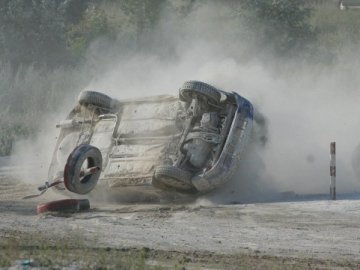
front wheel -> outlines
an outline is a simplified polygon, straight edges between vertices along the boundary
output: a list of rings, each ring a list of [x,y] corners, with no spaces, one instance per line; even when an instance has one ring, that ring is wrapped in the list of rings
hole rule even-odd
[[[92,105],[103,108],[104,109],[111,109],[112,105],[112,98],[102,93],[94,91],[83,91],[79,93],[78,101],[80,105]]]
[[[212,104],[217,105],[220,103],[221,95],[219,91],[214,87],[208,84],[198,81],[188,81],[183,84],[183,85],[179,90],[179,96],[180,100],[188,102],[191,102],[192,99],[196,97],[196,98],[201,99]]]
[[[192,174],[189,172],[174,166],[166,165],[162,165],[157,167],[154,173],[153,181],[152,182],[153,186],[165,190],[171,190],[184,193],[196,193],[196,190],[192,184],[191,181]]]

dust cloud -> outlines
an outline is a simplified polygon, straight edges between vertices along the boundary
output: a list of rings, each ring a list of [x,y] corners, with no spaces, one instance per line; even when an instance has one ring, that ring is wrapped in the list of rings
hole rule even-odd
[[[109,50],[127,52],[116,58],[114,53],[104,53],[99,49],[107,46],[96,42],[89,51],[88,64],[91,65],[103,55],[103,59],[96,63],[99,72],[83,89],[103,92],[117,99],[164,94],[177,94],[177,90],[186,80],[198,80],[206,82],[226,91],[235,91],[251,101],[257,110],[263,114],[266,120],[266,134],[260,134],[259,138],[251,143],[239,166],[239,170],[225,187],[206,196],[208,200],[216,202],[227,202],[260,201],[275,196],[278,192],[291,191],[298,193],[329,193],[329,145],[331,141],[337,141],[337,189],[339,193],[360,191],[360,183],[355,176],[351,167],[352,152],[359,143],[360,121],[359,93],[360,77],[355,75],[360,65],[352,55],[343,55],[338,62],[330,66],[314,65],[310,66],[300,62],[278,61],[264,63],[253,54],[252,58],[247,54],[254,44],[244,39],[238,22],[224,19],[230,11],[223,6],[214,8],[210,6],[196,10],[186,21],[178,19],[170,14],[165,14],[164,18],[157,29],[144,38],[146,46],[134,52],[127,48],[116,48],[109,44]],[[42,149],[51,152],[56,141],[45,145],[44,140],[39,139]],[[50,156],[35,149],[39,158]],[[55,122],[51,120],[47,122],[54,126]],[[55,137],[51,131],[51,141]],[[38,145],[35,141],[30,147]],[[359,49],[353,55],[359,54]]]
[[[48,177],[48,171],[50,163],[59,131],[56,127],[56,123],[65,118],[66,114],[54,114],[49,112],[49,115],[45,119],[37,133],[36,137],[17,141],[14,145],[10,159],[10,164],[18,168],[17,172],[13,173],[12,177],[21,181],[27,184],[31,184],[40,186],[49,180]]]

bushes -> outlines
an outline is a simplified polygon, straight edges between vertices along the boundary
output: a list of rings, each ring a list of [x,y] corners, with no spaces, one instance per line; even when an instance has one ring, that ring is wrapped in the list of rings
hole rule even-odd
[[[99,37],[109,35],[111,31],[108,24],[108,20],[104,11],[92,5],[87,9],[85,11],[83,15],[81,20],[76,24],[72,25],[67,33],[68,46],[74,59],[81,59],[85,54],[87,49],[92,41]]]
[[[96,1],[92,0],[35,0],[31,1],[13,0],[4,0],[0,8],[0,61],[11,63],[15,70],[22,65],[45,66],[52,68],[78,65],[84,57],[92,41],[102,37],[110,38],[114,42],[117,34],[124,39],[134,39],[138,46],[142,41],[142,37],[152,31],[157,25],[165,9],[176,13],[185,20],[195,7],[203,7],[212,2],[220,4],[218,1],[190,0],[156,0],[151,1],[109,0]],[[331,3],[318,0],[311,11],[309,1],[297,0],[226,0],[220,5],[229,5],[234,11],[232,19],[238,19],[238,28],[246,28],[244,39],[253,41],[265,54],[273,54],[277,57],[292,57],[310,52],[318,35],[331,46],[341,46],[341,41],[333,35],[345,35],[350,40],[358,39],[359,34],[358,19],[358,12],[340,12],[332,0]],[[342,29],[341,25],[346,19],[349,23],[346,29]],[[120,11],[106,10],[109,6]],[[323,46],[323,42],[315,44],[319,47]],[[340,21],[338,25],[333,24]],[[144,41],[145,46],[149,45]]]
[[[138,1],[122,0],[118,1],[108,0],[97,1],[93,0],[35,0],[31,1],[13,0],[4,0],[0,8],[0,61],[10,63],[15,69],[21,65],[44,66],[55,68],[63,66],[76,65],[82,60],[91,42],[100,37],[105,36],[109,38],[115,37],[114,30],[108,21],[118,20],[120,23],[127,24],[127,30],[124,26],[118,29],[122,31],[132,31],[138,46],[143,35],[149,33],[157,24],[164,10],[173,8],[173,12],[180,12],[173,6],[189,8],[182,8],[180,16],[186,17],[185,11],[190,14],[196,2],[198,7],[209,5],[209,1],[195,0],[182,1],[166,0]],[[303,0],[243,0],[239,1],[229,0],[222,3],[239,7],[239,12],[234,15],[240,18],[239,27],[247,27],[248,39],[254,39],[259,47],[265,48],[279,56],[293,56],[303,51],[314,37],[314,33],[309,22],[310,11],[305,5]],[[106,3],[120,10],[125,20],[118,18],[110,18],[102,8]]]
[[[360,20],[359,11],[357,10],[340,11],[335,5],[323,4],[313,11],[310,21],[317,32],[317,48],[325,54],[334,56],[351,52],[355,48],[359,48],[360,38]]]
[[[34,127],[29,126],[24,123],[22,116],[11,115],[11,117],[2,115],[0,119],[0,156],[5,156],[10,154],[13,146],[13,143],[18,140],[29,137],[32,133],[33,135],[35,131]]]
[[[3,0],[0,6],[0,108],[1,122],[0,155],[10,153],[12,141],[22,136],[27,136],[35,132],[38,119],[42,114],[58,110],[62,100],[74,90],[80,90],[93,76],[81,67],[92,43],[101,37],[111,41],[111,51],[107,42],[99,44],[93,53],[96,58],[91,68],[100,68],[104,55],[116,56],[140,50],[149,50],[149,46],[156,47],[158,53],[164,55],[167,50],[176,58],[178,42],[183,37],[176,31],[181,25],[170,29],[173,35],[169,40],[168,32],[163,35],[151,32],[157,27],[165,9],[173,13],[166,18],[170,20],[169,25],[176,23],[181,24],[187,21],[194,30],[198,25],[191,25],[196,15],[195,9],[209,6],[211,2],[220,6],[229,5],[231,12],[223,13],[217,18],[213,19],[214,11],[202,22],[202,18],[196,18],[197,22],[201,21],[204,30],[195,31],[194,39],[202,39],[197,34],[205,36],[210,30],[209,43],[229,42],[226,28],[223,36],[218,33],[227,27],[231,27],[231,41],[235,49],[228,53],[236,59],[266,58],[270,55],[271,59],[295,59],[296,65],[308,55],[317,57],[307,57],[313,62],[330,63],[338,55],[357,47],[360,40],[359,11],[339,11],[333,1],[316,0],[313,11],[309,9],[311,1],[295,0],[228,0],[224,1],[190,0],[116,0],[30,0]],[[21,120],[22,115],[27,120]]]
[[[30,136],[36,133],[44,119],[48,119],[50,114],[52,117],[57,112],[69,109],[64,102],[65,97],[75,97],[73,91],[79,92],[82,86],[87,82],[87,78],[91,76],[82,71],[73,68],[69,69],[60,68],[52,70],[39,69],[32,66],[20,66],[15,73],[9,64],[0,64],[0,156],[10,154],[12,147],[14,141]]]
[[[291,1],[285,0],[244,0],[242,6],[242,14],[245,20],[246,25],[249,29],[257,38],[256,42],[258,47],[267,48],[278,57],[289,56],[296,56],[305,52],[310,42],[314,40],[315,34],[309,22],[310,13],[310,9],[306,7],[303,0],[295,0]]]
[[[50,66],[55,66],[67,62],[67,58],[65,34],[66,30],[66,23],[64,15],[66,10],[64,4],[57,1],[39,1],[4,0],[0,9],[0,47],[1,59],[12,64],[16,68],[21,65],[29,65],[27,64],[38,65],[44,63]]]
[[[100,15],[100,22],[97,21],[101,12],[97,11],[95,7],[90,4],[90,0],[35,0],[31,1],[13,0],[5,0],[1,2],[0,11],[0,57],[1,61],[10,63],[16,70],[20,65],[45,66],[52,68],[56,68],[66,65],[74,65],[81,59],[82,55],[77,52],[79,46],[74,46],[81,37],[86,41],[86,46],[93,39],[103,34],[103,30],[106,29],[106,18]],[[84,31],[76,31],[76,29],[81,29],[84,24],[89,24]]]

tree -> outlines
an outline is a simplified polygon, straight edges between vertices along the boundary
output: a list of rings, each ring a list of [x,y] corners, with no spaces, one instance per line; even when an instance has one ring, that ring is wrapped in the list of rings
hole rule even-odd
[[[19,0],[3,0],[0,9],[0,60],[4,62],[9,62],[15,69],[20,65],[45,65],[49,67],[56,67],[73,62],[67,46],[67,33],[69,26],[76,23],[80,20],[90,0],[31,0],[27,1]]]
[[[255,35],[260,46],[270,48],[278,55],[283,55],[287,56],[291,55],[295,55],[304,51],[309,44],[314,38],[315,34],[308,20],[310,15],[310,9],[306,7],[304,0],[243,0],[241,4],[243,18],[247,27],[252,30]]]
[[[105,12],[94,5],[90,5],[83,13],[81,20],[78,20],[77,24],[73,24],[69,29],[67,33],[67,43],[72,55],[75,59],[81,59],[85,54],[87,49],[92,41],[99,37],[109,35],[111,32]]]
[[[167,5],[168,1],[166,0],[120,0],[119,3],[120,7],[129,18],[130,23],[135,26],[136,43],[141,44],[141,39],[142,35],[154,27],[159,20],[162,12]]]

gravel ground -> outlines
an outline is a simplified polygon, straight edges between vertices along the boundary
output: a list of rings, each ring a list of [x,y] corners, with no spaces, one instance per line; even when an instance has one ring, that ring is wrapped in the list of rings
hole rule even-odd
[[[325,264],[325,269],[350,268],[358,268],[360,264],[360,200],[345,200],[332,201],[322,200],[226,205],[213,205],[201,199],[191,204],[110,204],[92,203],[90,211],[72,214],[36,214],[36,204],[63,198],[49,190],[43,197],[21,201],[21,197],[34,191],[35,187],[3,179],[0,179],[0,210],[1,214],[0,231],[0,239],[6,239],[7,235],[17,233],[40,234],[51,239],[52,236],[63,237],[77,234],[84,242],[85,246],[110,249],[146,249],[162,253],[197,254],[203,259],[208,258],[210,264],[217,255],[233,263],[240,256],[253,256],[264,258],[292,259],[299,263],[318,261],[317,267]]]

